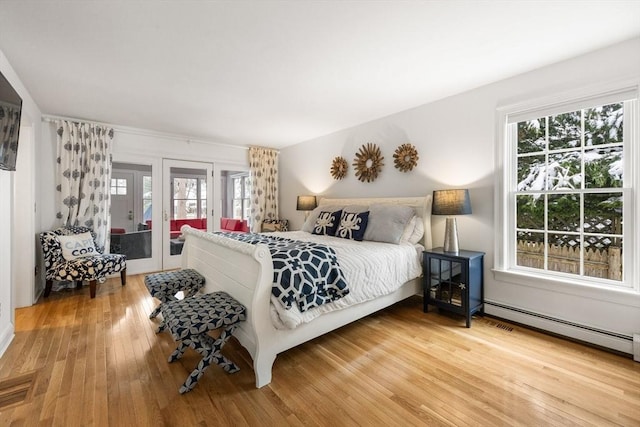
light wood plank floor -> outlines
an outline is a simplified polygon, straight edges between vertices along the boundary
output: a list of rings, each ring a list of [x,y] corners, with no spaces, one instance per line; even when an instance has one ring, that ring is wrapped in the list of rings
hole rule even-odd
[[[233,338],[222,351],[239,365],[241,371],[230,376],[217,366],[210,367],[192,392],[180,396],[177,390],[200,357],[190,349],[182,360],[169,365],[167,358],[176,345],[168,333],[154,334],[158,322],[147,319],[155,303],[144,288],[142,276],[129,276],[126,288],[115,278],[98,287],[97,298],[90,300],[87,289],[59,292],[29,308],[16,311],[16,337],[0,361],[0,380],[35,371],[35,380],[24,403],[0,409],[0,425],[76,426],[194,426],[291,425],[328,426],[372,425],[389,426],[430,425],[514,426],[593,425],[640,426],[640,364],[626,358],[488,318],[477,318],[467,330],[462,319],[435,312],[422,314],[420,297],[413,298],[277,356],[271,385],[256,390],[250,356]]]

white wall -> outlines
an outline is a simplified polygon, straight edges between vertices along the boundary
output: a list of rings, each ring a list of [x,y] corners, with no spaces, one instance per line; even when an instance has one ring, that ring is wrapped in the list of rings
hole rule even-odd
[[[585,293],[578,289],[562,293],[497,281],[492,275],[494,244],[494,183],[496,171],[494,157],[496,107],[607,81],[640,77],[640,39],[635,39],[595,52],[438,101],[280,150],[280,217],[289,219],[296,230],[304,221],[304,214],[295,210],[296,195],[319,194],[333,197],[380,196],[409,196],[429,194],[435,189],[470,188],[473,214],[458,218],[460,248],[485,251],[485,300],[628,336],[640,332],[640,299],[637,294],[629,296],[609,291]],[[359,147],[370,141],[381,147],[385,165],[379,178],[374,183],[363,183],[357,180],[351,164]],[[393,153],[397,146],[408,141],[417,147],[420,158],[417,168],[408,173],[401,173],[393,166]],[[612,343],[581,330],[567,330],[562,325],[555,331],[631,353],[631,343],[626,341]],[[336,156],[344,156],[350,164],[348,176],[340,181],[334,181],[330,174],[331,161]],[[434,247],[443,245],[444,217],[433,216]],[[534,324],[536,319],[527,319],[487,307],[487,312]],[[533,326],[552,329],[549,325],[539,322]],[[469,72],[473,72],[473,64],[469,64]]]
[[[37,157],[37,147],[41,140],[41,112],[2,52],[0,50],[0,70],[23,100],[21,127],[30,126],[27,137],[21,137],[18,149],[17,172],[0,171],[0,243],[0,356],[14,337],[14,310],[17,304],[22,305],[22,298],[31,299],[34,293],[32,277],[35,266],[35,238],[34,231],[39,223],[39,217],[35,205],[37,190],[31,178],[38,174],[34,167]],[[14,251],[17,247],[32,253],[31,262],[18,263]],[[24,215],[32,218],[26,222],[16,221],[16,216],[22,212],[15,212],[16,206],[29,206],[29,211]],[[22,192],[21,184],[26,186]],[[20,294],[20,301],[15,300]],[[25,278],[29,283],[24,283]]]

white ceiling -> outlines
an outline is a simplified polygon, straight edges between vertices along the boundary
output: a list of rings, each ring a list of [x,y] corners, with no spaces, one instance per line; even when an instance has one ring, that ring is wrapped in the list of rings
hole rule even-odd
[[[0,0],[0,47],[43,113],[170,133],[213,142],[281,148],[493,82],[640,35],[640,1],[207,1],[70,1]]]

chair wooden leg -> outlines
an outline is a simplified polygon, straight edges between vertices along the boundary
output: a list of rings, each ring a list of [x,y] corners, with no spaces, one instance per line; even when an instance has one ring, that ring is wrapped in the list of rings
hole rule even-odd
[[[121,280],[122,286],[125,286],[126,284],[126,268],[124,268],[121,272]]]
[[[90,298],[95,298],[96,294],[96,286],[97,280],[91,280],[90,283]]]
[[[50,295],[52,288],[52,280],[46,280],[46,283],[44,293],[44,297],[46,298]]]
[[[83,285],[83,282],[79,280],[74,282],[76,283],[76,289],[81,289]]]

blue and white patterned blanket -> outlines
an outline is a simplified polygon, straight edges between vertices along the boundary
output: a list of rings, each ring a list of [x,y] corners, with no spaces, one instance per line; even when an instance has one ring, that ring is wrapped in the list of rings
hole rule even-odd
[[[301,312],[340,299],[349,293],[348,285],[341,270],[334,250],[328,246],[316,243],[298,241],[275,236],[268,236],[263,234],[214,232],[214,234],[252,244],[264,244],[268,246],[273,262],[274,276],[273,281],[272,294],[281,301],[285,308],[290,309],[295,303]]]

